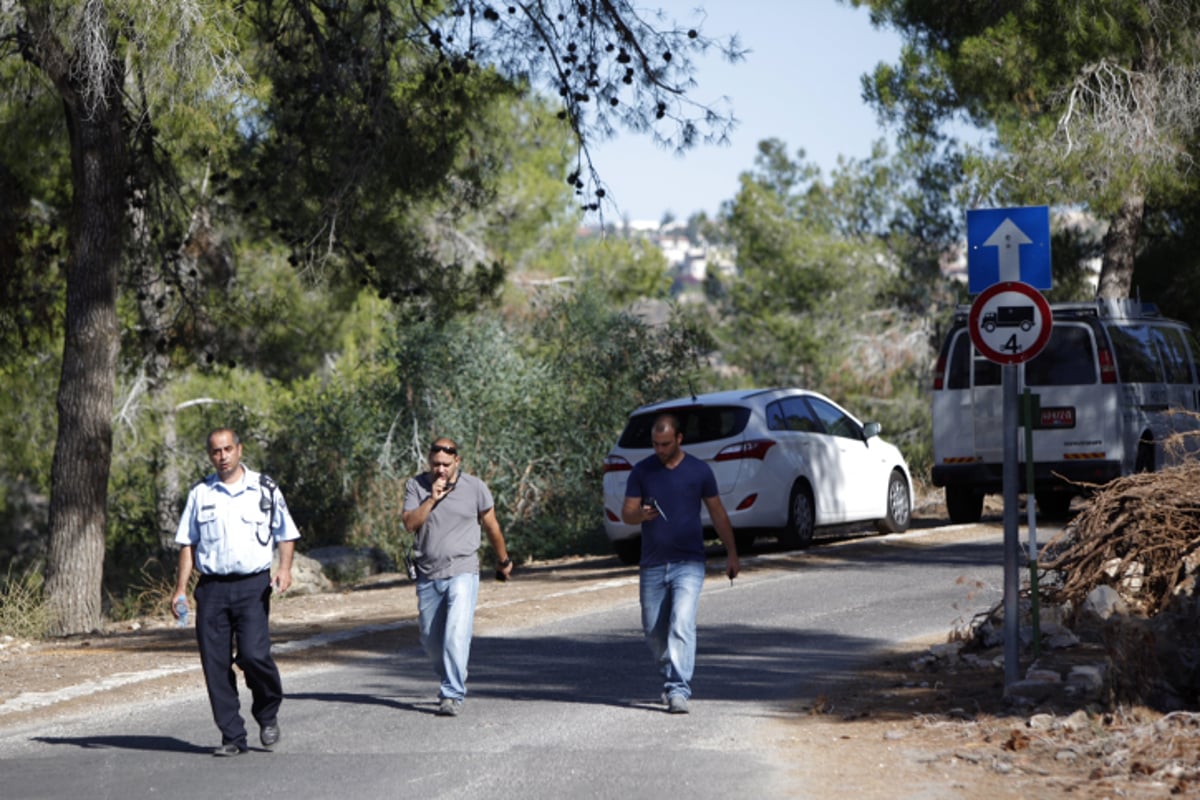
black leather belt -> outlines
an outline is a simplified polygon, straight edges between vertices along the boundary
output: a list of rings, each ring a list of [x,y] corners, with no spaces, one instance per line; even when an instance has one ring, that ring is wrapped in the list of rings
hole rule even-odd
[[[200,574],[199,582],[232,582],[244,580],[256,577],[268,573],[268,568],[254,573],[244,574],[239,573],[229,574]]]

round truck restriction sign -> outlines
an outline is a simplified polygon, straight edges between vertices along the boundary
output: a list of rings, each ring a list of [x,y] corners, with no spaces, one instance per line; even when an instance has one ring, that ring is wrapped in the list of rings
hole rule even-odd
[[[1025,283],[1012,281],[996,283],[985,290],[973,301],[968,318],[968,329],[972,342],[982,355],[994,362],[1007,365],[1018,364],[1032,359],[1043,349],[1049,338],[1052,326],[1052,315],[1048,303],[1038,290]]]

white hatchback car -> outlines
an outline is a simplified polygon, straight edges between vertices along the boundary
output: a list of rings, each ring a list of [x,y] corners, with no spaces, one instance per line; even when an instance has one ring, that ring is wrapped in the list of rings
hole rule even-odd
[[[879,437],[879,423],[862,423],[827,397],[798,387],[728,391],[687,397],[641,407],[632,413],[617,443],[605,459],[603,473],[605,531],[621,561],[632,564],[640,560],[640,526],[626,525],[620,517],[629,472],[636,462],[653,454],[650,432],[655,417],[668,412],[679,418],[684,451],[709,463],[715,473],[722,502],[729,515],[739,547],[748,550],[759,533],[775,534],[786,546],[807,547],[817,527],[872,520],[881,532],[902,532],[910,525],[912,488],[910,471],[899,449]],[[706,529],[711,525],[705,508],[701,513]]]

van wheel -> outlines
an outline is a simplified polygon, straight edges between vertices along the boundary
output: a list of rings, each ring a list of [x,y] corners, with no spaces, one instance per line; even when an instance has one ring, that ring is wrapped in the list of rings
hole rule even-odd
[[[1071,494],[1055,492],[1036,497],[1037,506],[1044,517],[1049,520],[1062,521],[1068,519],[1071,515],[1070,507],[1073,498]]]
[[[1134,470],[1136,473],[1153,472],[1157,469],[1154,441],[1144,439],[1139,442],[1137,449]]]
[[[906,531],[911,521],[911,502],[906,480],[900,470],[894,470],[891,474],[888,482],[887,503],[887,515],[876,522],[876,529],[882,533],[896,533]]]
[[[784,547],[804,549],[810,546],[814,537],[815,515],[815,509],[811,493],[807,486],[797,485],[792,490],[789,506],[789,517],[787,526],[779,537],[779,541]]]
[[[622,563],[628,565],[635,565],[640,562],[641,552],[641,540],[640,536],[635,536],[630,538],[619,540],[613,542],[614,551]]]
[[[982,516],[983,494],[968,487],[954,486],[947,486],[945,490],[945,496],[948,513],[951,522],[958,524],[969,524],[979,522]]]

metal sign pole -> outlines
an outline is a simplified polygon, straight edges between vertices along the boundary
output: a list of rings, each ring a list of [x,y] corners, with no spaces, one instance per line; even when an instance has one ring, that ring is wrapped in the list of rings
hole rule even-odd
[[[1004,620],[1003,624],[1005,691],[1019,679],[1019,577],[1018,556],[1020,547],[1018,531],[1018,451],[1017,426],[1019,409],[1017,386],[1017,366],[1013,364],[1002,365],[1004,457],[1003,471],[1004,525],[1004,551]]]
[[[1040,408],[1029,388],[1025,387],[1022,397],[1026,470],[1026,493],[1028,553],[1030,581],[1030,601],[1032,636],[1032,651],[1034,659],[1040,658],[1040,621],[1037,535],[1036,517],[1035,472],[1033,434],[1038,413],[1034,410]]]

